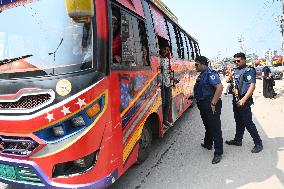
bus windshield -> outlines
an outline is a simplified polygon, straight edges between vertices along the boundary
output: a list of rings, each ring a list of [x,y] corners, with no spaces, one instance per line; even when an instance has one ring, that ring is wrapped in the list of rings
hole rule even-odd
[[[95,39],[93,39],[93,28],[91,22],[87,23],[76,23],[69,17],[66,11],[65,0],[46,0],[12,1],[0,1],[0,79],[4,79],[41,76],[46,75],[55,75],[76,72],[93,68],[93,43]]]

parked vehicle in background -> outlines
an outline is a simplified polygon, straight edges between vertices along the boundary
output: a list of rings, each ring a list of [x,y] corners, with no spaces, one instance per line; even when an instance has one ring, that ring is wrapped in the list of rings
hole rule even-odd
[[[271,71],[271,73],[274,79],[280,79],[280,81],[283,77],[283,74],[278,68],[273,66],[269,66],[269,67]],[[262,68],[263,70],[264,66],[257,66],[256,69],[256,78],[258,79],[262,79]]]

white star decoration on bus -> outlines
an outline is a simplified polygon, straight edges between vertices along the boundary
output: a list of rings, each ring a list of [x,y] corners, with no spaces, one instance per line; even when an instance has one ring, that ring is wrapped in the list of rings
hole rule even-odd
[[[78,104],[80,107],[81,108],[85,105],[86,105],[85,99],[82,99],[78,98],[78,102],[75,104]]]
[[[63,109],[61,111],[64,115],[65,117],[66,115],[71,113],[70,108],[71,107],[67,107],[63,106]]]
[[[54,118],[54,113],[51,114],[47,113],[47,117],[44,117],[49,120],[50,123],[52,120],[56,120]]]

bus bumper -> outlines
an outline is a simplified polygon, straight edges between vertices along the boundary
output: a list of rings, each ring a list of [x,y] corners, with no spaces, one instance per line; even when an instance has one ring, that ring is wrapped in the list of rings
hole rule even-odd
[[[48,189],[46,188],[55,189],[70,189],[74,188],[79,189],[102,189],[106,188],[114,182],[118,177],[118,171],[117,169],[112,173],[105,177],[95,182],[83,184],[66,184],[58,183],[54,182],[47,177],[37,164],[31,161],[22,160],[3,157],[0,157],[0,182],[1,182],[25,189],[37,188],[41,188]]]

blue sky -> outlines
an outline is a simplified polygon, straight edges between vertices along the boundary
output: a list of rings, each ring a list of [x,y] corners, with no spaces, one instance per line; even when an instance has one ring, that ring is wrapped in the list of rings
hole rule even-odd
[[[281,6],[280,2],[273,2],[273,0],[197,0],[162,0],[178,18],[178,22],[183,28],[194,36],[199,42],[202,54],[210,58],[213,58],[217,56],[226,57],[232,57],[235,53],[240,51],[240,45],[237,39],[243,36],[245,49],[246,47],[247,53],[255,53],[260,56],[263,56],[265,51],[269,49],[276,50],[280,53],[281,47],[281,43],[280,22],[276,22],[276,17],[281,14]]]

